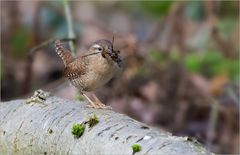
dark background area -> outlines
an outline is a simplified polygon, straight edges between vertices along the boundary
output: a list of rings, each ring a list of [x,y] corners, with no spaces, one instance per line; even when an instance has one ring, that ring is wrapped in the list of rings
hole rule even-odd
[[[122,2],[118,1],[106,2],[93,2],[75,1],[70,3],[76,41],[77,55],[81,54],[93,42],[99,39],[112,39],[113,33],[115,37],[114,47],[119,49],[124,60],[124,69],[105,86],[96,91],[97,96],[106,104],[112,106],[114,111],[126,114],[144,123],[164,129],[177,135],[194,137],[214,153],[239,153],[239,15],[239,1],[189,1],[183,2],[171,1],[156,1]],[[30,51],[45,41],[51,39],[68,37],[68,30],[64,7],[64,2],[44,1],[35,2],[27,1],[1,1],[1,100],[6,101],[19,98],[25,98],[29,96],[37,89],[42,89],[48,91],[57,96],[74,100],[81,100],[75,88],[71,86],[61,75],[64,67],[62,62],[55,52],[53,44],[49,44],[34,51],[31,62],[28,56]]]

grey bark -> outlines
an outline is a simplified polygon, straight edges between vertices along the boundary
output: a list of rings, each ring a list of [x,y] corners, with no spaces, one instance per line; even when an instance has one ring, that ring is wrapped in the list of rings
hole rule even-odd
[[[212,154],[195,141],[195,142],[186,137],[179,137],[173,136],[169,133],[156,129],[150,127],[126,116],[110,110],[98,110],[89,108],[85,108],[86,104],[85,102],[76,102],[67,100],[52,96],[50,96],[42,103],[33,103],[27,104],[25,100],[18,100],[0,103],[0,154],[68,154],[133,154],[132,145],[136,143],[141,145],[142,150],[134,154],[183,154],[187,155],[198,154]],[[74,123],[81,123],[88,120],[91,115],[92,117],[95,113],[99,119],[99,123],[92,128],[86,127],[84,134],[79,138],[75,138],[70,131]]]

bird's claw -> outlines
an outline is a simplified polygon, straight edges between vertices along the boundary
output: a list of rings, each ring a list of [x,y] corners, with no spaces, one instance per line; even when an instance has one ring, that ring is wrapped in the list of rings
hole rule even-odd
[[[112,107],[108,106],[105,105],[101,103],[101,104],[98,103],[96,104],[97,103],[93,104],[86,105],[87,108],[102,109],[105,109],[112,110]]]

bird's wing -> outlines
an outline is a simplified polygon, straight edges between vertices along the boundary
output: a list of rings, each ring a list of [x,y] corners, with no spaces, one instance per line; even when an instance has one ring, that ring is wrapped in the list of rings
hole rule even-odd
[[[64,76],[70,79],[74,79],[78,78],[83,75],[86,74],[86,68],[87,64],[85,63],[87,63],[85,59],[83,58],[80,58],[76,59],[70,63],[66,66],[63,73],[64,73]]]

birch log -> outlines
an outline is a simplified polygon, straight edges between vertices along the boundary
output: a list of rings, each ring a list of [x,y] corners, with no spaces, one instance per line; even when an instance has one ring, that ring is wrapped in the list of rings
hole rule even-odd
[[[11,154],[45,154],[103,154],[133,154],[133,151],[131,145],[138,143],[141,147],[141,151],[134,154],[171,154],[181,154],[185,155],[200,154],[212,154],[200,145],[199,143],[191,141],[186,137],[179,137],[173,136],[169,133],[156,129],[150,127],[126,116],[110,110],[98,110],[89,108],[85,108],[86,104],[85,102],[79,102],[71,101],[52,96],[50,96],[42,103],[34,103],[27,104],[25,100],[18,100],[6,102],[1,102],[0,107],[0,154],[4,155]],[[73,124],[85,122],[95,114],[99,119],[99,123],[90,129],[87,125],[84,133],[80,138],[76,138],[72,135],[71,130]]]

